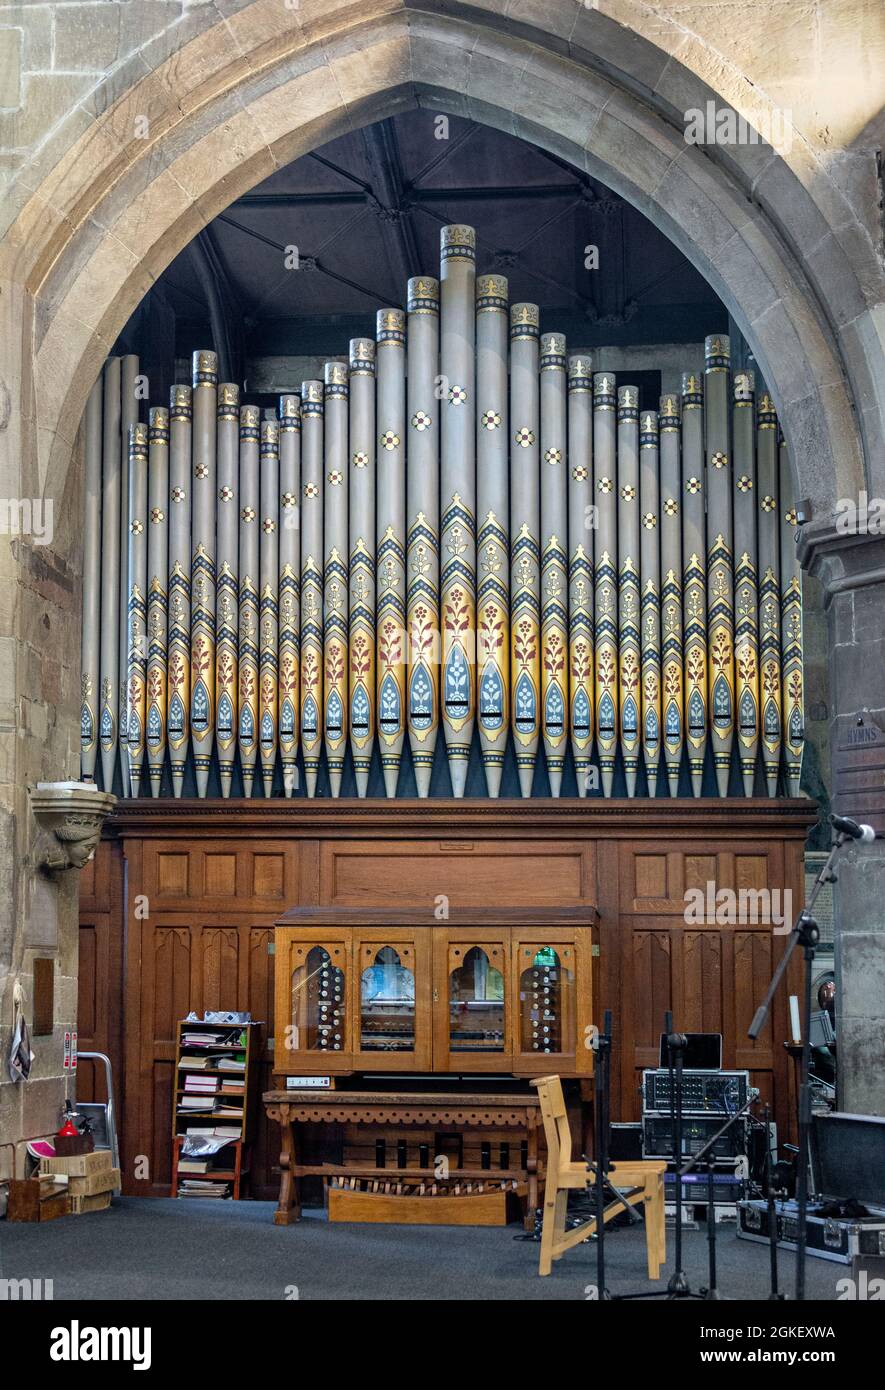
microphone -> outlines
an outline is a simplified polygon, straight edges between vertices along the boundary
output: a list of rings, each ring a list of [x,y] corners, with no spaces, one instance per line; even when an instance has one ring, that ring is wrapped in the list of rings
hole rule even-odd
[[[852,819],[831,815],[830,820],[834,829],[852,839],[865,843],[872,843],[876,838],[875,830],[870,826],[858,823]]]

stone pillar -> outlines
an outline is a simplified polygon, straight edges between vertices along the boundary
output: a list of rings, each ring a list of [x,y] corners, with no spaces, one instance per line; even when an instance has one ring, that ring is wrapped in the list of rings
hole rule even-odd
[[[835,891],[837,1000],[838,1104],[843,1111],[885,1115],[885,535],[863,531],[876,525],[872,509],[866,519],[861,514],[851,533],[836,533],[831,524],[809,523],[799,536],[800,562],[821,580],[828,622],[830,686],[830,744],[834,811],[873,825],[879,837],[875,844],[852,847],[843,852]]]

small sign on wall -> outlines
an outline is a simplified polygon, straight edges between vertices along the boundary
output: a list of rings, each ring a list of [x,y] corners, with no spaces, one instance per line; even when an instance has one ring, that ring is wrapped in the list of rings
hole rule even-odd
[[[78,1035],[76,1030],[65,1031],[64,1038],[64,1048],[63,1069],[66,1071],[76,1071],[77,1067],[77,1041]]]
[[[331,1089],[331,1076],[286,1076],[286,1089],[306,1090],[315,1089]]]

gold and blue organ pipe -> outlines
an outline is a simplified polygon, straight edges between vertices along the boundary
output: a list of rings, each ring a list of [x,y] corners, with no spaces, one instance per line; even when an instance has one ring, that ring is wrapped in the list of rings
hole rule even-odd
[[[755,379],[752,371],[743,371],[734,375],[732,425],[733,452],[734,580],[735,614],[735,705],[739,761],[744,795],[753,796],[760,733],[759,626],[759,606],[755,424]]]
[[[378,735],[386,796],[395,798],[405,735],[405,682],[406,678],[405,489],[405,356],[406,316],[400,309],[384,308],[377,313],[376,355],[378,452],[377,457],[376,540],[377,620],[376,645],[376,690]]]
[[[686,739],[692,793],[697,798],[702,792],[704,763],[708,741],[707,642],[706,541],[706,485],[704,451],[703,380],[699,373],[685,373],[682,386],[682,500],[684,658]]]
[[[659,452],[661,612],[662,730],[665,762],[670,796],[678,796],[680,770],[685,746],[682,585],[683,581],[682,550],[681,422],[680,397],[674,393],[660,397],[658,421]]]
[[[167,735],[173,796],[180,799],[183,790],[188,750],[190,721],[191,505],[192,391],[190,383],[172,386],[170,393],[169,527],[168,586],[169,599],[167,677]]]
[[[618,387],[617,402],[618,502],[618,588],[620,741],[628,797],[635,796],[640,748],[641,695],[639,533],[638,390],[634,385]]]
[[[324,369],[325,449],[324,550],[324,739],[331,794],[336,799],[340,794],[348,735],[348,603],[349,596],[348,537],[348,367],[346,363],[327,362]]]
[[[730,441],[731,390],[730,385],[730,342],[725,335],[716,335],[705,339],[705,436],[707,487],[707,566],[709,718],[715,770],[719,795],[727,796],[734,732],[735,671],[734,666],[734,585],[733,550],[732,463]]]
[[[439,393],[441,417],[441,536],[441,711],[453,794],[459,798],[465,794],[470,750],[475,720],[476,683],[475,360],[475,233],[472,227],[453,225],[441,228],[441,292]]]
[[[217,414],[217,612],[216,671],[216,735],[221,793],[225,798],[230,796],[235,760],[237,737],[238,636],[238,563],[239,389],[236,384],[224,383],[218,387]]]
[[[147,658],[145,736],[151,796],[160,797],[166,742],[168,643],[168,539],[170,422],[168,408],[151,409],[148,448],[147,551]]]
[[[804,677],[802,661],[802,603],[801,574],[796,551],[798,532],[798,517],[790,461],[785,439],[781,432],[779,442],[781,602],[781,649],[782,713],[785,773],[787,794],[794,797],[799,796],[804,735]]]
[[[566,339],[560,333],[543,334],[540,351],[541,589],[541,704],[543,743],[551,794],[555,799],[560,795],[568,736],[568,589],[567,566],[568,523],[567,446],[567,374]]]
[[[259,458],[260,448],[260,411],[255,405],[241,405],[239,425],[239,510],[238,677],[239,705],[237,713],[237,738],[245,797],[252,796],[259,744],[259,665],[260,507]]]
[[[192,515],[191,692],[191,736],[198,797],[205,797],[207,793],[214,739],[215,702],[216,576],[216,513],[217,357],[214,352],[198,351],[193,356],[192,488],[193,496]]]
[[[616,386],[614,374],[604,372],[593,375],[593,477],[595,520],[595,701],[597,748],[603,794],[607,797],[612,795],[618,740],[618,711],[619,691],[618,668],[617,474],[616,463]]]
[[[477,545],[477,719],[487,790],[491,799],[499,796],[510,721],[510,540],[508,527],[510,479],[508,374],[509,288],[506,278],[496,275],[479,276],[476,285],[477,499],[478,530]]]
[[[121,464],[121,505],[120,570],[121,594],[126,594],[128,579],[128,534],[129,506],[128,495],[129,449],[132,425],[139,421],[139,396],[141,384],[139,376],[139,358],[129,353],[120,359],[120,393],[119,440]],[[125,750],[128,735],[128,642],[123,625],[121,622],[119,667],[120,753],[120,767],[123,796],[133,795],[130,780],[129,760]]]
[[[439,728],[439,664],[440,642],[439,585],[439,404],[435,393],[439,347],[439,280],[421,275],[409,280],[407,302],[407,395],[406,562],[407,718],[410,748],[418,796],[428,797]]]
[[[350,740],[357,795],[367,796],[376,728],[375,625],[376,596],[375,563],[376,461],[376,345],[374,339],[363,338],[350,341],[349,357],[350,375],[349,620],[349,684]]]
[[[132,796],[139,796],[145,747],[147,648],[147,514],[148,492],[148,427],[140,422],[129,426],[128,490],[129,534],[128,545],[128,628],[127,683],[128,697],[126,750],[129,764],[129,784]]]
[[[302,398],[301,619],[300,664],[300,725],[306,794],[315,796],[319,771],[322,739],[323,661],[323,526],[324,500],[323,467],[324,437],[324,384],[316,379],[302,382]]]
[[[773,403],[766,391],[759,398],[757,414],[757,510],[759,568],[759,623],[761,734],[764,773],[769,796],[776,796],[782,744],[781,659],[781,618],[778,423]]]
[[[235,384],[217,385],[214,353],[195,353],[193,383],[173,385],[169,402],[137,420],[137,358],[111,358],[89,397],[82,427],[86,482],[81,710],[82,775],[137,795],[208,795],[246,795],[275,794],[302,791],[315,796],[324,765],[333,796],[345,791],[351,764],[358,796],[367,796],[376,744],[387,796],[396,796],[409,757],[420,797],[428,796],[439,727],[443,728],[451,792],[464,795],[473,736],[489,796],[498,796],[508,758],[514,758],[521,794],[560,794],[574,765],[579,795],[648,794],[726,792],[733,760],[743,794],[798,794],[803,737],[801,578],[796,557],[797,518],[787,452],[770,397],[749,371],[730,373],[726,338],[707,339],[705,360],[653,409],[641,409],[636,385],[593,367],[591,354],[567,354],[561,333],[541,333],[537,306],[510,303],[504,277],[476,274],[473,230],[457,226],[443,229],[441,279],[416,275],[407,286],[406,307],[381,310],[376,339],[357,337],[317,380],[282,395],[273,413],[241,401]]]
[[[661,751],[661,722],[662,716],[661,669],[660,520],[660,470],[658,413],[650,410],[641,412],[639,427],[639,484],[641,597],[640,601],[641,691],[641,742],[649,794],[655,794]]]
[[[279,400],[279,619],[279,739],[284,795],[290,799],[296,789],[299,722],[300,571],[301,401],[297,393],[286,393]]]
[[[540,518],[539,475],[540,395],[539,372],[540,344],[538,305],[519,302],[511,307],[511,431],[510,454],[511,728],[514,740],[520,792],[523,797],[531,797],[540,735],[541,642],[540,617]]]
[[[279,475],[279,424],[275,418],[261,421],[259,451],[259,485],[261,528],[259,536],[259,749],[264,795],[269,798],[272,792],[278,745],[278,593],[279,567],[278,524]]]
[[[569,700],[571,743],[579,798],[586,796],[592,780],[591,763],[594,722],[594,516],[592,466],[592,400],[593,386],[591,360],[588,355],[570,357],[568,367],[568,608],[569,632]]]

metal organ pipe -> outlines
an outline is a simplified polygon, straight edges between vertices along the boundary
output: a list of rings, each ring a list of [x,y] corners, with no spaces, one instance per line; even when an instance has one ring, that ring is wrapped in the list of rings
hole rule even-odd
[[[641,410],[638,387],[592,367],[590,354],[567,356],[564,336],[541,332],[537,305],[509,303],[505,278],[475,274],[474,230],[457,224],[441,231],[441,277],[416,276],[408,283],[406,307],[379,310],[376,337],[351,340],[347,361],[327,362],[324,376],[280,397],[274,419],[240,400],[236,384],[218,384],[215,354],[196,352],[192,385],[174,385],[169,402],[138,421],[138,358],[110,358],[88,401],[83,425],[86,478],[81,754],[83,775],[141,794],[146,760],[151,794],[181,796],[192,765],[198,796],[207,796],[213,775],[221,795],[253,795],[259,764],[264,797],[273,795],[279,758],[284,796],[294,795],[302,763],[307,796],[317,795],[323,763],[334,798],[343,790],[349,748],[358,796],[367,796],[377,741],[386,796],[395,797],[407,738],[419,797],[429,796],[438,731],[442,724],[453,793],[464,796],[474,728],[489,797],[499,796],[511,739],[521,795],[560,793],[573,766],[579,795],[670,791],[727,795],[733,761],[744,795],[752,795],[758,767],[768,795],[799,794],[803,733],[801,578],[794,545],[798,525],[788,455],[770,398],[747,371],[730,376],[728,339],[707,339],[704,369],[684,373],[682,389]]]

